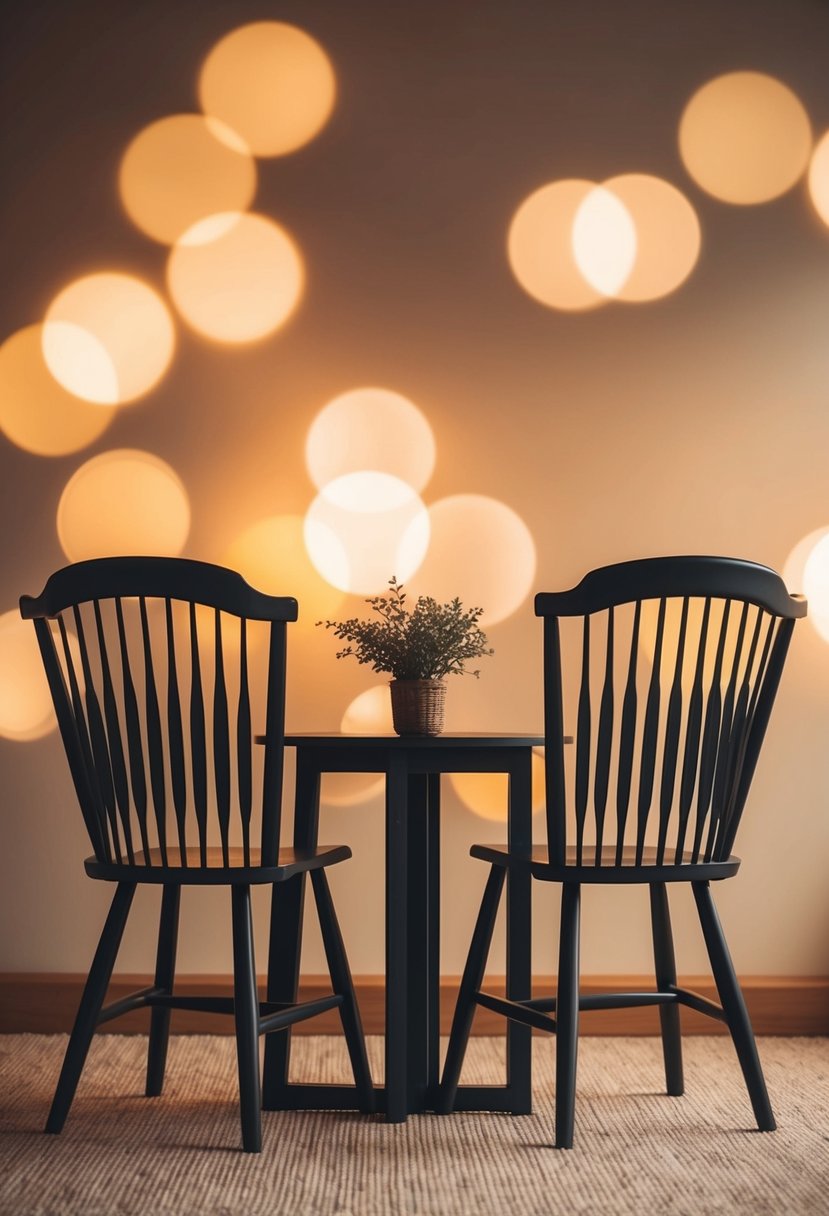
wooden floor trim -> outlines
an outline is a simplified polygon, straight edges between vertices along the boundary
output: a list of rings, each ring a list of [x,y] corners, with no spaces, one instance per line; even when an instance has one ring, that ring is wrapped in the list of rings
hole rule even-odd
[[[741,982],[756,1033],[766,1035],[829,1035],[829,977],[745,976]],[[61,1033],[70,1031],[85,977],[69,973],[0,973],[0,1033]],[[654,1035],[659,1031],[658,1010],[648,1007],[582,1014],[581,1033],[591,1035]],[[384,985],[382,976],[354,977],[366,1033],[383,1033]],[[175,984],[179,995],[232,995],[232,981],[228,975],[182,975]],[[231,1033],[230,1020],[221,1016],[174,1011],[172,1031],[180,1033]],[[583,976],[581,989],[586,995],[595,992],[652,989],[650,976]],[[449,975],[441,979],[441,1030],[448,1034],[459,979]],[[726,1033],[722,1025],[685,1007],[681,1014],[684,1033]],[[107,1024],[107,1033],[146,1033],[149,1013],[142,1010]],[[124,975],[114,978],[108,1000],[115,1000],[152,983],[150,975]],[[295,1033],[340,1033],[339,1019],[336,1010],[297,1025]],[[498,1015],[479,1009],[472,1033],[503,1034],[504,1022]],[[303,978],[301,996],[308,1000],[331,992],[327,977],[309,976]],[[712,1000],[718,999],[710,976],[681,978],[681,984]],[[550,995],[554,990],[553,980],[539,976],[534,986],[534,996]],[[485,986],[494,995],[504,995],[504,977],[492,977]]]

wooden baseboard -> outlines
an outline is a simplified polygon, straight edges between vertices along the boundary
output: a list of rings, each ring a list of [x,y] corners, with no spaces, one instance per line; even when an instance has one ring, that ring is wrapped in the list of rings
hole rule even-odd
[[[741,982],[756,1034],[764,1035],[829,1035],[829,977],[747,976]],[[83,975],[64,973],[0,973],[0,1033],[64,1033],[70,1031],[84,980]],[[658,1011],[653,1007],[585,1013],[580,1032],[590,1035],[653,1035],[659,1032]],[[365,1029],[370,1034],[383,1033],[384,983],[382,976],[354,977]],[[230,1034],[230,1019],[217,1015],[174,1011],[172,1026],[174,1033]],[[221,975],[182,975],[175,984],[179,995],[232,996],[232,979]],[[650,989],[653,985],[649,976],[583,976],[582,993]],[[682,1014],[683,1032],[690,1034],[726,1033],[723,1025],[684,1007]],[[449,976],[441,979],[441,1031],[448,1034],[459,978]],[[107,999],[116,1000],[153,982],[148,975],[120,975],[114,979]],[[145,1033],[149,1014],[142,1009],[106,1025],[107,1033]],[[339,1019],[336,1010],[297,1025],[295,1033],[340,1033]],[[498,1015],[479,1008],[473,1028],[474,1034],[502,1034],[505,1022]],[[309,975],[302,980],[301,998],[310,999],[331,992],[327,977]],[[717,997],[710,977],[682,977],[682,985],[716,1001]],[[555,989],[552,979],[541,977],[534,983],[534,996],[550,995]],[[492,977],[485,987],[494,994],[504,995],[504,977]]]

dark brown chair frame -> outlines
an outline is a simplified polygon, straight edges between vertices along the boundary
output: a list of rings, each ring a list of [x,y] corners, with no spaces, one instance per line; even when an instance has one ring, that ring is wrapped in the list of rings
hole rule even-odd
[[[261,1151],[261,1086],[257,1039],[334,1008],[339,1010],[355,1080],[355,1105],[371,1112],[374,1096],[353,984],[324,869],[352,856],[348,846],[321,846],[305,850],[280,848],[285,709],[286,623],[297,619],[297,601],[256,592],[235,572],[205,563],[175,558],[123,557],[81,562],[52,574],[39,598],[22,597],[21,616],[33,620],[77,797],[94,851],[84,864],[89,877],[118,884],[87,980],[45,1131],[60,1133],[66,1120],[96,1027],[142,1006],[151,1009],[146,1095],[162,1094],[172,1009],[231,1014],[235,1019],[243,1149]],[[310,872],[333,990],[331,995],[307,1002],[259,1001],[256,982],[250,893],[252,884],[280,884]],[[173,992],[181,889],[195,884],[231,887],[234,997],[178,997]],[[105,1007],[104,1000],[137,884],[161,885],[163,891],[154,984]],[[268,636],[265,747],[261,820],[259,847],[252,847],[253,761],[248,623],[264,621]],[[234,722],[228,699],[229,655],[223,641],[223,617],[238,618],[239,638],[238,701]],[[189,632],[189,699],[184,707],[184,663],[177,650],[174,605],[183,603]],[[199,638],[199,609],[209,611],[213,635],[213,665],[203,663]],[[161,601],[166,626],[154,637],[147,601]],[[137,598],[140,627],[132,644],[125,617]],[[209,831],[219,831],[220,845],[208,844]],[[212,707],[205,707],[212,672]]]
[[[713,557],[665,557],[623,563],[593,571],[573,590],[536,596],[536,614],[544,619],[544,675],[548,845],[520,855],[503,847],[474,845],[470,853],[491,866],[459,993],[441,1085],[439,1112],[452,1111],[474,1012],[479,1005],[516,1022],[556,1034],[556,1147],[573,1147],[579,1011],[649,1005],[659,1006],[668,1095],[681,1095],[684,1089],[679,1014],[682,1005],[726,1023],[734,1042],[759,1129],[771,1132],[775,1124],[749,1018],[709,886],[736,874],[741,861],[731,853],[782,673],[795,619],[806,616],[805,599],[789,595],[777,573],[751,562]],[[488,953],[506,873],[519,867],[541,881],[563,884],[557,997],[515,1002],[482,991]],[[649,886],[657,991],[579,995],[579,921],[582,884],[645,884]],[[666,884],[690,881],[721,1004],[678,986]],[[582,618],[581,669],[574,698],[575,774],[568,791],[565,780],[562,618]],[[637,729],[637,669],[644,602],[656,601],[656,627],[644,715]],[[615,651],[614,609],[633,604],[630,652],[622,665],[624,690],[618,695],[618,642]],[[591,623],[598,614],[606,614],[598,712],[591,691]],[[671,600],[677,601],[680,623],[675,642],[666,635],[666,612]],[[695,644],[688,619],[690,600],[702,601],[701,622]],[[645,845],[649,824],[658,826],[656,846]],[[689,661],[694,674],[689,694],[682,675]],[[719,629],[712,625],[714,601],[721,601]],[[631,805],[631,783],[637,774],[636,807]],[[608,796],[615,783],[615,818]]]

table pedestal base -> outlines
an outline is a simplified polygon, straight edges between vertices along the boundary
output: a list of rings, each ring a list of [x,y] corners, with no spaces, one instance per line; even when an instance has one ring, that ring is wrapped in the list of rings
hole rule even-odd
[[[385,1085],[376,1089],[377,1106],[389,1122],[404,1122],[408,1114],[429,1112],[435,1108],[439,1080],[440,774],[452,772],[494,772],[508,775],[508,841],[512,850],[531,849],[531,753],[543,740],[525,736],[442,736],[435,739],[401,738],[364,739],[358,736],[288,736],[286,744],[297,748],[296,803],[293,845],[301,849],[317,844],[320,782],[322,772],[382,772],[386,779],[386,1004]],[[299,978],[305,875],[299,876],[273,890],[267,997],[268,1001],[296,1001]],[[263,1109],[356,1109],[354,1086],[289,1083],[290,1037],[289,1029],[266,1037],[263,1087]],[[461,1086],[455,1109],[531,1114],[531,1033],[528,1027],[507,1023],[506,1086]],[[531,998],[531,876],[510,871],[507,882],[507,998],[518,1001]]]

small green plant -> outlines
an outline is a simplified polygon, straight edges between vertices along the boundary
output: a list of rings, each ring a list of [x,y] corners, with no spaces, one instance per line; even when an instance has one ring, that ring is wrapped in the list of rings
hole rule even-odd
[[[366,620],[355,618],[340,622],[320,620],[317,624],[333,630],[336,638],[348,642],[348,646],[337,652],[336,658],[354,656],[360,664],[371,664],[374,671],[390,673],[397,680],[438,679],[451,674],[480,676],[478,670],[469,672],[465,665],[468,661],[494,654],[478,622],[483,610],[477,607],[465,611],[458,597],[441,606],[431,597],[419,596],[411,612],[406,605],[406,593],[393,576],[386,594],[365,599],[377,616]]]

